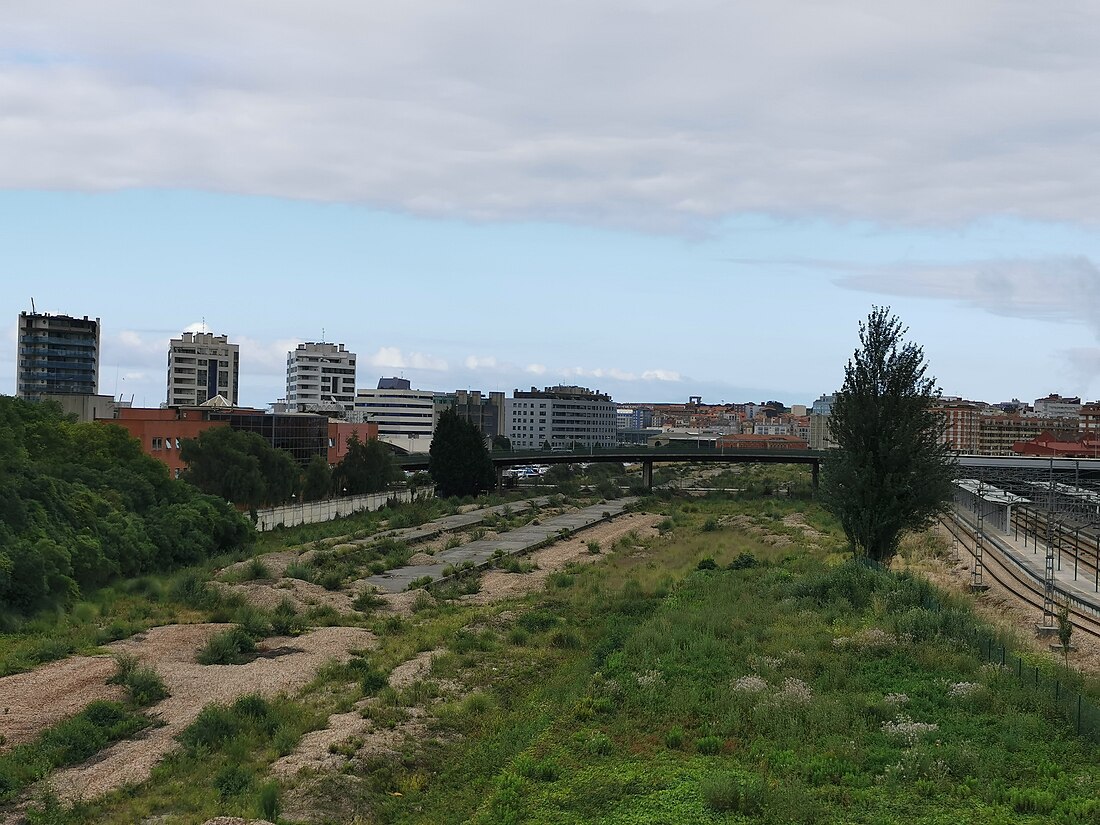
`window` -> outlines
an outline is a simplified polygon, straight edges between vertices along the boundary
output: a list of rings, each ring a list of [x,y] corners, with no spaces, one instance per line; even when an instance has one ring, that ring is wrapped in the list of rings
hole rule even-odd
[[[153,437],[152,440],[151,448],[154,452],[163,449],[163,438],[159,437]]]

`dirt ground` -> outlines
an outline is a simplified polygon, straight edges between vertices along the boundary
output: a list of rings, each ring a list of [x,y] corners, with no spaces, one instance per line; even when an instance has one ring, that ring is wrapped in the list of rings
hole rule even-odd
[[[659,535],[656,526],[664,517],[654,514],[632,513],[591,527],[577,533],[567,540],[561,541],[529,554],[526,559],[536,564],[538,569],[526,574],[509,573],[499,570],[491,570],[482,575],[479,593],[462,597],[462,602],[480,605],[486,605],[521,595],[543,587],[547,578],[552,572],[562,569],[570,562],[589,563],[599,560],[602,554],[593,555],[588,552],[587,543],[596,540],[605,549],[631,531],[636,531],[641,540]]]
[[[954,563],[949,560],[927,557],[911,563],[909,567],[948,591],[967,594],[972,599],[976,611],[990,623],[1016,631],[1020,641],[1034,650],[1049,653],[1050,638],[1042,639],[1037,637],[1034,627],[1042,621],[1041,611],[1026,603],[987,577],[989,590],[973,597],[967,587],[971,580],[970,557],[962,551],[960,563]],[[1094,674],[1100,673],[1100,641],[1078,631],[1073,637],[1072,644],[1078,649],[1069,653],[1069,664],[1083,672]],[[950,544],[950,534],[940,526],[933,529]]]
[[[130,653],[157,670],[172,695],[150,708],[150,713],[165,723],[137,738],[116,743],[91,761],[59,772],[50,779],[53,787],[63,799],[92,798],[127,783],[138,783],[147,778],[154,764],[176,746],[175,736],[210,702],[230,702],[249,692],[270,696],[299,689],[312,679],[317,668],[331,659],[347,660],[350,650],[372,648],[376,638],[368,631],[357,628],[336,627],[318,628],[299,637],[275,637],[264,640],[266,650],[286,649],[286,654],[271,658],[261,657],[242,665],[198,665],[193,657],[210,636],[228,625],[198,624],[162,626],[110,646],[111,651]],[[91,685],[77,701],[85,705],[102,694],[102,686]]]
[[[348,613],[353,611],[352,603],[358,591],[346,589],[340,590],[328,590],[320,585],[293,578],[254,580],[237,583],[211,582],[211,587],[227,594],[240,594],[252,605],[267,609],[275,609],[284,599],[289,601],[299,613],[319,605],[332,607],[340,613]]]

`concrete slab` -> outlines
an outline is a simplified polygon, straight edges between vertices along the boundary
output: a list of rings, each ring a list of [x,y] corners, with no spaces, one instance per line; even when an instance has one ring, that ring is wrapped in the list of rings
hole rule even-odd
[[[637,499],[628,497],[595,505],[543,520],[538,525],[530,524],[495,538],[478,540],[458,547],[440,551],[435,555],[433,563],[396,568],[380,575],[368,577],[365,581],[383,591],[392,593],[404,591],[416,580],[429,576],[434,580],[442,579],[444,569],[450,566],[459,567],[466,561],[477,567],[488,564],[498,550],[511,556],[528,552],[547,542],[560,536],[564,537],[620,514]]]

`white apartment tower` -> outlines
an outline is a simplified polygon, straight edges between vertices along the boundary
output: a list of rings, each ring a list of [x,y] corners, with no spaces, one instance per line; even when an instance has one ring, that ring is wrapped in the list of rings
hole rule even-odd
[[[309,342],[300,344],[287,355],[286,400],[289,410],[299,412],[330,412],[340,408],[346,413],[354,412],[355,406],[356,353],[346,351],[344,344],[320,343]]]
[[[610,396],[581,387],[559,385],[540,391],[533,387],[530,392],[515,391],[513,398],[505,399],[505,432],[513,447],[519,449],[538,449],[547,443],[558,449],[610,447],[616,444],[616,408]]]
[[[181,337],[170,341],[168,360],[167,389],[167,407],[200,405],[219,394],[235,407],[239,403],[238,390],[239,368],[239,345],[228,342],[228,336],[202,332],[183,332]]]

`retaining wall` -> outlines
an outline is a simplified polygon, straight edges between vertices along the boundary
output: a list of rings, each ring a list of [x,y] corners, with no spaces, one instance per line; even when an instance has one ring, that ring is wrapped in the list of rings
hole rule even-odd
[[[270,530],[281,525],[287,527],[329,521],[361,511],[374,511],[380,509],[391,501],[406,503],[416,500],[428,499],[434,497],[434,488],[427,487],[414,490],[405,489],[364,495],[343,497],[291,505],[285,505],[256,511],[255,529],[262,532]]]

